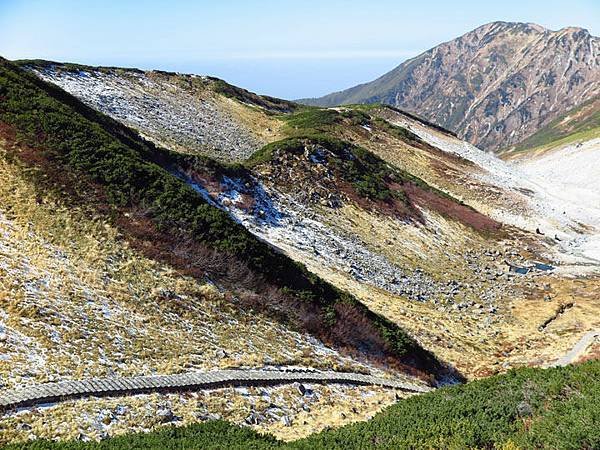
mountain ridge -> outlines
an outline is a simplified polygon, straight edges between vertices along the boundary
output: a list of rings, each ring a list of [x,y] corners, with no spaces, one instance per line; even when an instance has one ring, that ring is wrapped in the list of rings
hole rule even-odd
[[[283,326],[294,325],[317,341],[306,349],[301,365],[325,368],[349,365],[362,373],[380,370],[396,378],[410,367],[395,364],[397,350],[405,350],[406,363],[412,364],[419,354],[432,356],[470,378],[480,378],[515,367],[550,364],[587,330],[598,328],[598,305],[593,300],[599,281],[591,276],[582,281],[563,276],[566,269],[587,270],[574,262],[578,246],[584,250],[596,223],[559,198],[546,196],[544,189],[490,153],[485,153],[441,128],[389,106],[371,105],[325,108],[308,107],[267,99],[208,77],[158,72],[28,63],[29,75],[17,70],[8,84],[0,77],[0,94],[9,100],[1,117],[17,124],[17,137],[33,147],[8,146],[0,167],[20,159],[38,193],[28,201],[33,211],[47,210],[45,196],[52,191],[93,210],[98,202],[107,212],[103,215],[132,249],[175,270],[222,291],[221,308],[242,311],[270,321],[255,334],[235,337],[261,348],[255,361],[226,345],[223,350],[234,356],[196,355],[188,349],[218,326],[210,321],[174,350],[179,373],[188,365],[215,368],[215,359],[226,367],[273,365],[273,359],[291,364],[281,348],[289,342],[290,330],[281,329],[282,339],[273,334],[277,319]],[[316,406],[278,426],[272,423],[270,402],[282,403],[267,389],[266,414],[252,391],[243,406],[232,406],[237,415],[228,419],[289,438],[309,434],[313,419],[332,410]],[[78,410],[67,428],[53,434],[33,423],[37,412],[9,416],[10,424],[20,423],[11,440],[25,440],[31,423],[36,436],[63,437],[80,426],[89,434],[90,424],[82,424],[81,411],[107,407],[103,400],[83,399],[71,406],[67,403],[40,414],[51,424],[66,407]],[[192,423],[207,418],[194,394],[183,399],[192,408],[183,410],[178,396],[158,393],[148,398],[116,398],[109,401],[138,411],[169,399],[172,413]],[[182,289],[145,296],[146,305],[185,311],[193,298]],[[45,324],[48,301],[25,293],[28,310],[39,311],[33,324]],[[86,188],[90,176],[118,202],[106,204]],[[325,360],[320,339],[361,359],[355,360],[335,353]],[[108,436],[127,419],[116,413],[103,421]],[[65,109],[39,92],[32,96],[31,82],[71,105]],[[179,315],[166,315],[150,323],[162,331],[166,320],[180,327]],[[300,281],[300,288],[264,284],[283,279]],[[86,378],[66,362],[62,377]],[[246,133],[240,145],[227,141],[238,129]],[[136,416],[135,427],[156,427],[151,420]],[[115,138],[98,140],[94,123]],[[94,323],[104,323],[102,310],[88,314]],[[9,211],[16,196],[1,190]],[[142,353],[143,368],[133,374],[152,374]],[[173,369],[161,362],[157,373],[171,374]],[[84,112],[90,122],[83,122],[70,108]],[[456,377],[437,376],[441,384],[454,381]],[[331,414],[318,429],[337,421]],[[387,390],[386,402],[394,402],[394,392]],[[239,323],[240,334],[254,324]],[[85,364],[95,364],[95,354],[84,359]],[[70,176],[57,186],[56,175]],[[54,350],[53,337],[43,344]],[[125,264],[133,272],[142,264]],[[22,312],[10,311],[13,322]],[[348,401],[356,404],[361,391]],[[137,301],[121,295],[123,303]],[[265,338],[276,344],[265,348]],[[215,248],[203,248],[202,239]],[[223,396],[222,390],[206,395]]]
[[[492,22],[481,26],[459,37],[436,46],[405,62],[373,81],[315,99],[302,99],[302,103],[321,106],[356,103],[387,103],[418,114],[433,122],[457,132],[459,136],[485,149],[496,150],[518,143],[548,123],[559,114],[583,101],[586,97],[600,93],[600,40],[581,27],[567,27],[554,32],[535,24],[508,22]],[[563,78],[569,81],[561,84]]]

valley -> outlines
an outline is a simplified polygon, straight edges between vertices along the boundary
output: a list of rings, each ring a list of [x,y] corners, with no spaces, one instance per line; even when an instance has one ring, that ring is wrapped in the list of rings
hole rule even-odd
[[[246,170],[231,174],[226,169],[206,170],[201,162],[176,169],[177,175],[188,182],[203,198],[229,213],[246,228],[335,285],[353,293],[370,308],[406,328],[419,342],[469,377],[504,371],[513,366],[549,364],[566,351],[583,333],[599,326],[595,250],[599,216],[594,208],[575,203],[567,188],[552,184],[552,174],[528,174],[527,165],[509,164],[409,115],[387,107],[348,107],[325,110],[301,109],[275,116],[234,97],[227,99],[239,106],[235,117],[239,125],[250,115],[253,123],[264,126],[263,134],[248,126],[248,132],[264,138],[268,130],[278,130],[268,139],[272,144],[251,158]],[[395,204],[388,213],[390,203],[352,193],[337,168],[340,156],[329,141],[318,141],[323,133],[372,152],[385,165],[420,178],[430,191],[409,193],[409,206]],[[37,72],[111,115],[113,100],[103,103],[93,92],[106,76],[112,80],[110,86],[129,83],[128,73],[117,84],[115,71],[100,75],[41,66]],[[586,298],[547,326],[538,328],[563,305],[573,303],[573,298]],[[524,275],[510,270],[542,261],[554,268],[550,272],[535,269]],[[170,108],[172,128],[187,120],[183,99],[180,107]],[[188,85],[189,75],[159,75],[168,85]],[[118,116],[127,115],[130,87],[115,96],[120,103]],[[191,87],[184,94],[206,99],[213,91]],[[158,126],[149,114],[140,132],[148,134]],[[584,289],[578,289],[573,274],[585,274]],[[450,207],[436,190],[461,202]],[[599,194],[592,190],[583,205],[593,205]],[[212,145],[211,137],[197,132],[207,148]],[[153,97],[153,87],[135,95]],[[139,73],[134,84],[141,85]]]
[[[590,128],[564,130],[561,145],[488,154],[447,130],[394,107],[376,104],[316,108],[254,94],[213,77],[25,60],[14,64],[2,59],[0,93],[5,102],[0,111],[1,127],[0,244],[0,373],[3,389],[42,389],[41,383],[68,382],[84,392],[58,401],[7,408],[0,420],[0,443],[37,439],[98,440],[133,432],[167,429],[165,425],[218,427],[217,418],[255,429],[299,447],[328,439],[328,429],[370,419],[386,407],[409,408],[436,396],[491,388],[487,380],[451,386],[487,377],[522,393],[520,373],[536,379],[543,368],[594,358],[600,323],[600,198],[594,162],[600,152],[600,144]],[[207,376],[221,369],[237,375],[220,385],[189,390],[167,389],[160,382]],[[107,389],[111,395],[77,384],[77,380],[103,379],[127,383],[146,376],[152,388]],[[583,370],[595,374],[594,362],[550,372],[563,384]],[[314,379],[342,374],[374,383],[321,383]],[[253,383],[247,374],[286,374],[275,384]],[[388,415],[391,408],[362,425],[367,428]],[[592,399],[594,393],[582,385],[581,392]],[[297,441],[323,429],[323,434]]]

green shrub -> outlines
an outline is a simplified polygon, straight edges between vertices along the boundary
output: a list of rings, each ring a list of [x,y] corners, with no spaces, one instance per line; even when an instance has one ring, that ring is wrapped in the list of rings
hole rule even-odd
[[[430,449],[500,448],[505,444],[512,443],[518,448],[578,449],[587,448],[600,448],[600,429],[597,425],[600,417],[600,361],[593,361],[578,366],[550,369],[518,369],[502,375],[457,386],[443,388],[433,392],[403,400],[366,422],[353,424],[336,430],[326,431],[292,443],[289,447],[300,449],[363,448],[408,449]]]
[[[356,423],[332,430],[326,430],[303,439],[288,443],[277,441],[270,436],[260,436],[252,431],[222,422],[211,422],[180,428],[169,428],[147,434],[132,434],[97,443],[52,443],[44,441],[11,446],[6,450],[29,449],[83,450],[139,448],[166,449],[238,448],[315,450],[324,449],[492,449],[496,448],[583,449],[600,449],[600,361],[591,361],[580,365],[552,369],[526,368],[513,370],[508,373],[461,385],[442,388],[435,391],[401,400],[366,422]]]
[[[382,159],[364,148],[332,137],[324,133],[312,133],[288,138],[268,144],[257,151],[245,162],[246,167],[251,167],[271,161],[274,157],[274,152],[301,154],[306,145],[315,145],[323,147],[330,151],[334,156],[328,163],[339,175],[344,180],[351,183],[360,196],[373,200],[387,201],[397,199],[408,205],[408,200],[402,189],[389,187],[393,184],[411,183],[423,189],[433,192],[437,195],[451,200],[460,205],[464,204],[448,194],[429,185],[423,180],[395,167],[391,166]]]
[[[304,134],[308,131],[324,131],[326,128],[339,122],[340,115],[339,115],[338,111],[313,107],[305,107],[292,114],[281,116],[291,130],[300,132]]]
[[[8,446],[5,450],[42,450],[46,449],[67,450],[143,450],[148,449],[173,450],[190,449],[215,450],[230,449],[235,450],[275,448],[279,446],[278,442],[271,436],[263,436],[248,428],[238,427],[224,421],[211,421],[186,427],[169,427],[150,433],[141,433],[122,436],[99,442],[69,442],[59,443],[43,440]]]
[[[295,110],[299,107],[296,103],[276,98],[256,94],[247,90],[232,85],[220,79],[212,77],[208,77],[212,84],[212,89],[216,92],[230,98],[235,99],[243,103],[262,107],[268,113],[275,113],[290,112]]]
[[[309,273],[306,268],[255,237],[225,212],[208,204],[188,185],[174,176],[166,169],[182,163],[186,158],[158,148],[138,137],[136,133],[104,115],[95,111],[55,86],[46,83],[5,60],[0,60],[0,88],[4,98],[0,105],[0,120],[15,129],[18,141],[33,147],[47,158],[65,168],[76,172],[81,179],[90,180],[104,187],[110,204],[114,207],[142,205],[160,229],[177,234],[184,231],[209,247],[235,255],[259,276],[292,294],[300,301],[311,304],[316,311],[328,305],[351,301],[357,313],[362,315],[378,332],[395,357],[402,358],[408,355],[421,359],[430,367],[435,364],[433,358],[400,330],[396,324],[372,312],[354,298],[346,295],[330,284]],[[193,164],[206,164],[208,170],[244,171],[242,167],[220,165],[201,158],[192,158]],[[384,339],[402,336],[397,342]],[[372,349],[385,354],[388,349]]]
[[[381,118],[373,118],[373,123],[377,125],[381,129],[385,131],[391,135],[403,141],[411,143],[418,143],[422,141],[418,136],[407,129],[406,128],[391,124],[391,123]]]

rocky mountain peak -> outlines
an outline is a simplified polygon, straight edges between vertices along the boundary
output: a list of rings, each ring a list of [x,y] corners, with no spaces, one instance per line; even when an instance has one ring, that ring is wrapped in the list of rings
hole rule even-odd
[[[524,33],[536,33],[538,34],[548,32],[549,30],[542,26],[534,23],[508,22],[504,21],[495,21],[483,25],[466,34],[475,33],[499,33],[507,31],[516,31]]]
[[[385,103],[419,114],[429,120],[455,132],[461,137],[482,148],[493,151],[512,147],[532,135],[571,108],[600,93],[600,38],[593,36],[584,28],[568,27],[555,32],[533,23],[493,22],[481,26],[453,40],[441,44],[402,64],[374,81],[317,99],[307,99],[305,103],[324,106],[357,103]]]
[[[590,34],[588,30],[584,28],[572,26],[568,27],[565,27],[559,30],[558,31],[559,34],[569,34],[582,37],[589,36],[590,36]]]

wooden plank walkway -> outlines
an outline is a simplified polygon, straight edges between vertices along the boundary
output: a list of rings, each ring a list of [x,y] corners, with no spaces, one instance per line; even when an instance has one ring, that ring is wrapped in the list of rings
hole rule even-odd
[[[93,378],[42,384],[0,391],[0,409],[4,410],[45,403],[52,403],[90,396],[118,396],[158,392],[179,392],[235,386],[255,386],[284,384],[296,382],[330,384],[373,385],[420,393],[428,392],[431,388],[406,382],[356,373],[327,371],[305,370],[284,371],[280,370],[239,370],[221,370],[202,373],[192,373],[130,377]]]

